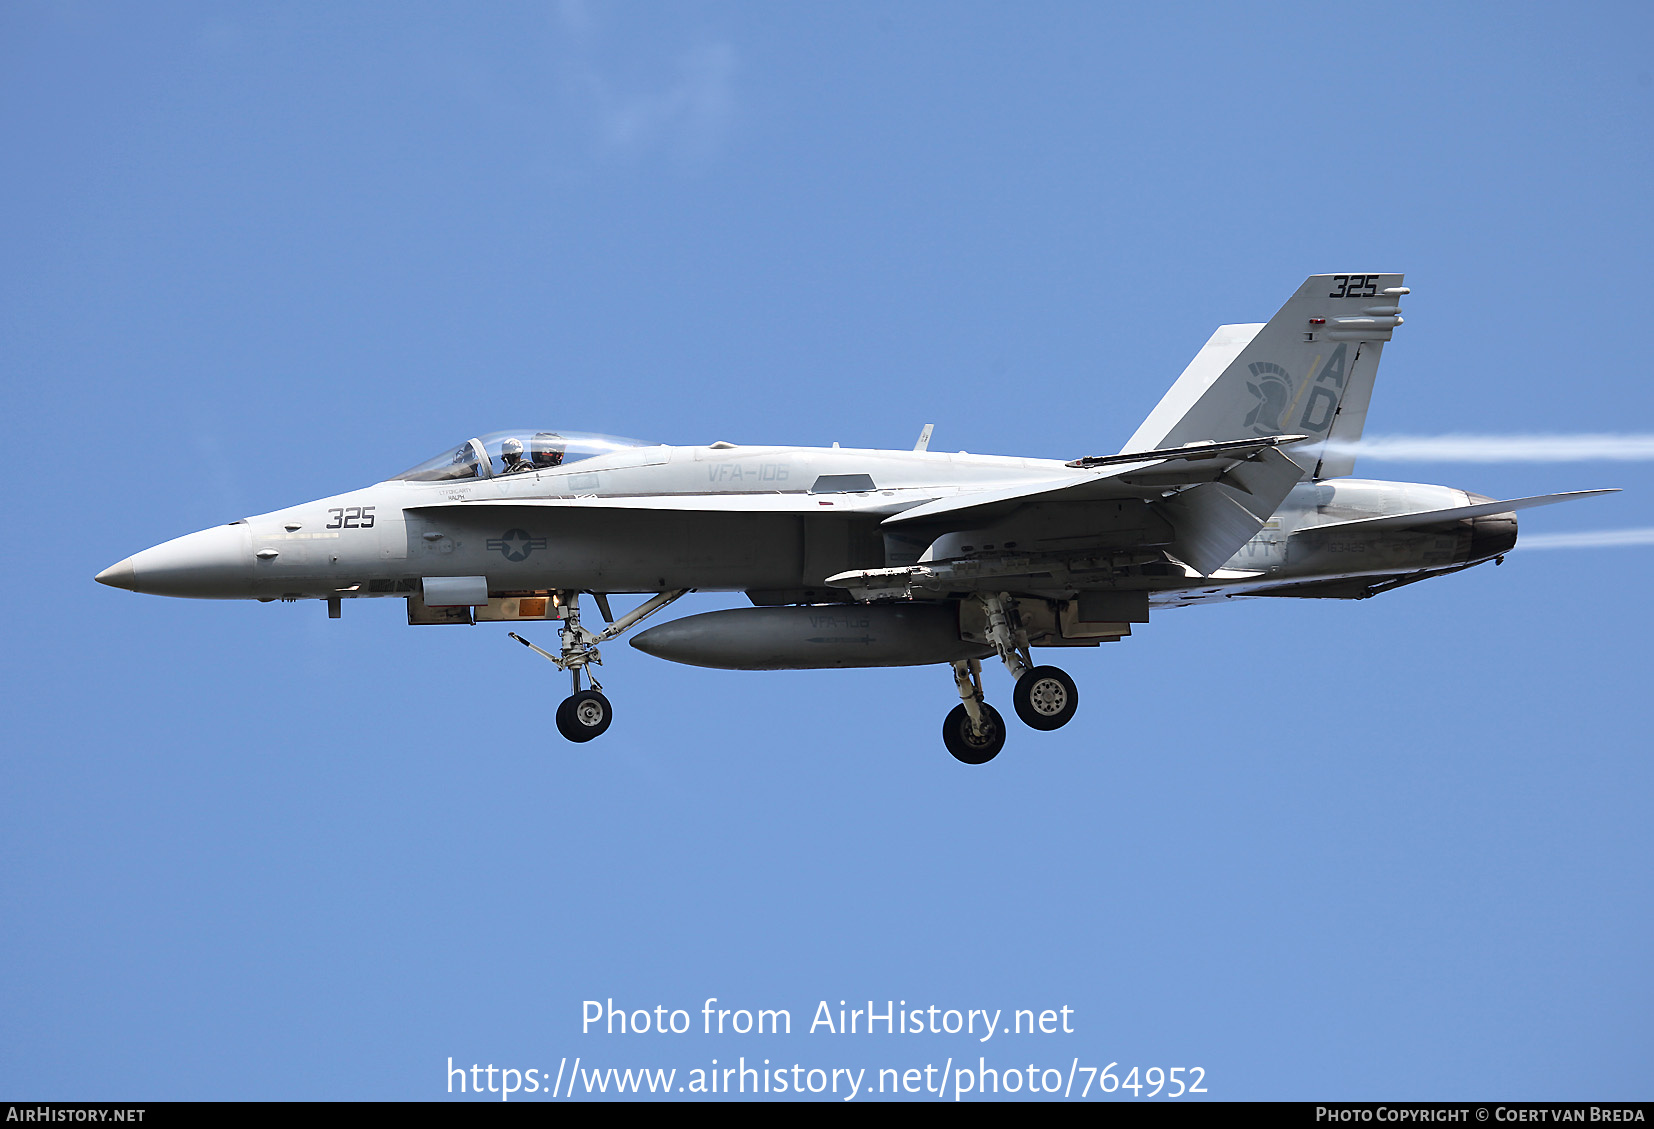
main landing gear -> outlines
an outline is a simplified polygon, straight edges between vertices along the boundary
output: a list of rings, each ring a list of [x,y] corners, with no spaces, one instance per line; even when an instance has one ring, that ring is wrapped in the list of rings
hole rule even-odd
[[[952,664],[961,703],[948,714],[943,725],[943,741],[950,754],[965,764],[981,764],[992,760],[1003,747],[1006,735],[1003,719],[997,710],[985,702],[981,687],[981,660],[971,659]]]
[[[589,667],[602,664],[598,645],[613,639],[686,593],[688,588],[658,594],[618,620],[612,622],[600,633],[595,634],[581,626],[577,591],[560,591],[555,594],[558,606],[563,610],[563,626],[560,631],[561,655],[554,655],[511,631],[510,637],[572,674],[573,693],[559,705],[555,717],[558,730],[569,741],[581,743],[592,740],[606,731],[612,720],[612,706]],[[606,620],[608,615],[606,598],[599,594],[597,598]],[[589,683],[590,689],[582,689],[582,678]]]
[[[988,640],[1016,682],[1012,697],[1015,714],[1032,729],[1048,731],[1060,728],[1075,716],[1079,694],[1072,678],[1055,666],[1033,666],[1026,633],[1022,628],[1015,601],[1006,593],[978,596],[987,614]],[[949,713],[943,724],[943,741],[949,753],[964,764],[982,764],[991,760],[1002,750],[1007,732],[1001,715],[985,701],[981,684],[981,660],[971,659],[951,663],[961,703]]]
[[[1059,728],[1071,720],[1077,709],[1078,695],[1075,683],[1065,672],[1054,666],[1040,666],[1026,670],[1018,680],[1013,691],[1013,701],[1016,713],[1025,724],[1036,730],[1049,731]]]

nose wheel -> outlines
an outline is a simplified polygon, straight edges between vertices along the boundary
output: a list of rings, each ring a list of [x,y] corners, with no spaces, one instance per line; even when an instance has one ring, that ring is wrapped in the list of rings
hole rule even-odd
[[[558,732],[571,742],[584,743],[604,734],[613,719],[612,708],[591,668],[602,663],[598,645],[617,637],[645,618],[676,600],[688,590],[680,589],[660,593],[607,627],[603,632],[594,634],[581,626],[577,592],[561,591],[557,593],[563,623],[560,633],[561,654],[554,655],[513,632],[509,636],[572,675],[574,692],[559,704],[555,717]],[[606,620],[609,616],[607,600],[601,594],[597,598]],[[591,685],[582,690],[582,678]]]
[[[600,692],[593,689],[575,693],[561,703],[556,712],[556,724],[560,733],[571,742],[582,743],[593,739],[606,731],[612,719],[612,708],[607,698]]]

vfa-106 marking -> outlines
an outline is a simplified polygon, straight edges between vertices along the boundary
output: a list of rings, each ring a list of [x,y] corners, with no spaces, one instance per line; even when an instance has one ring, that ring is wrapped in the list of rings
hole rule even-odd
[[[104,585],[183,598],[324,599],[335,618],[345,598],[401,597],[411,625],[557,621],[561,643],[554,654],[511,634],[572,676],[573,692],[556,711],[560,732],[580,742],[607,729],[612,709],[593,673],[602,646],[692,590],[744,591],[754,607],[691,615],[642,631],[632,645],[654,656],[699,666],[751,670],[948,664],[959,700],[942,727],[947,750],[967,764],[990,761],[1005,743],[1006,723],[983,696],[981,662],[997,657],[1015,679],[1014,712],[1033,729],[1054,730],[1074,717],[1079,693],[1061,668],[1035,663],[1033,649],[1090,647],[1127,636],[1156,610],[1236,596],[1360,598],[1499,558],[1517,542],[1516,510],[1607,491],[1497,500],[1449,487],[1351,478],[1382,348],[1400,324],[1401,274],[1314,275],[1267,324],[1220,326],[1119,453],[1064,461],[929,452],[929,425],[911,452],[743,445],[665,446],[580,432],[513,430],[476,437],[384,483],[198,532],[140,552],[97,575]],[[592,596],[607,626],[595,632],[582,622],[581,595]],[[615,619],[610,595],[649,594],[633,611]]]

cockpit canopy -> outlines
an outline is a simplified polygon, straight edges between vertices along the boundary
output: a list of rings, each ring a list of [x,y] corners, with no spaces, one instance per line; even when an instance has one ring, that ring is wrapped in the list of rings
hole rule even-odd
[[[473,439],[395,476],[393,480],[424,482],[437,482],[494,477],[551,470],[569,463],[630,448],[652,446],[642,441],[587,432],[519,430],[496,431]]]

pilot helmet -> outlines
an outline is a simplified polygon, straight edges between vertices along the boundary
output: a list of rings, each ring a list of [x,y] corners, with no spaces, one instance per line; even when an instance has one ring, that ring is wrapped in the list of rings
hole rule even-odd
[[[533,436],[530,447],[532,461],[538,466],[555,466],[562,464],[566,448],[566,441],[556,433],[540,432]]]
[[[513,437],[508,437],[503,441],[501,449],[503,455],[510,455],[521,456],[523,452],[523,445],[520,439]]]

